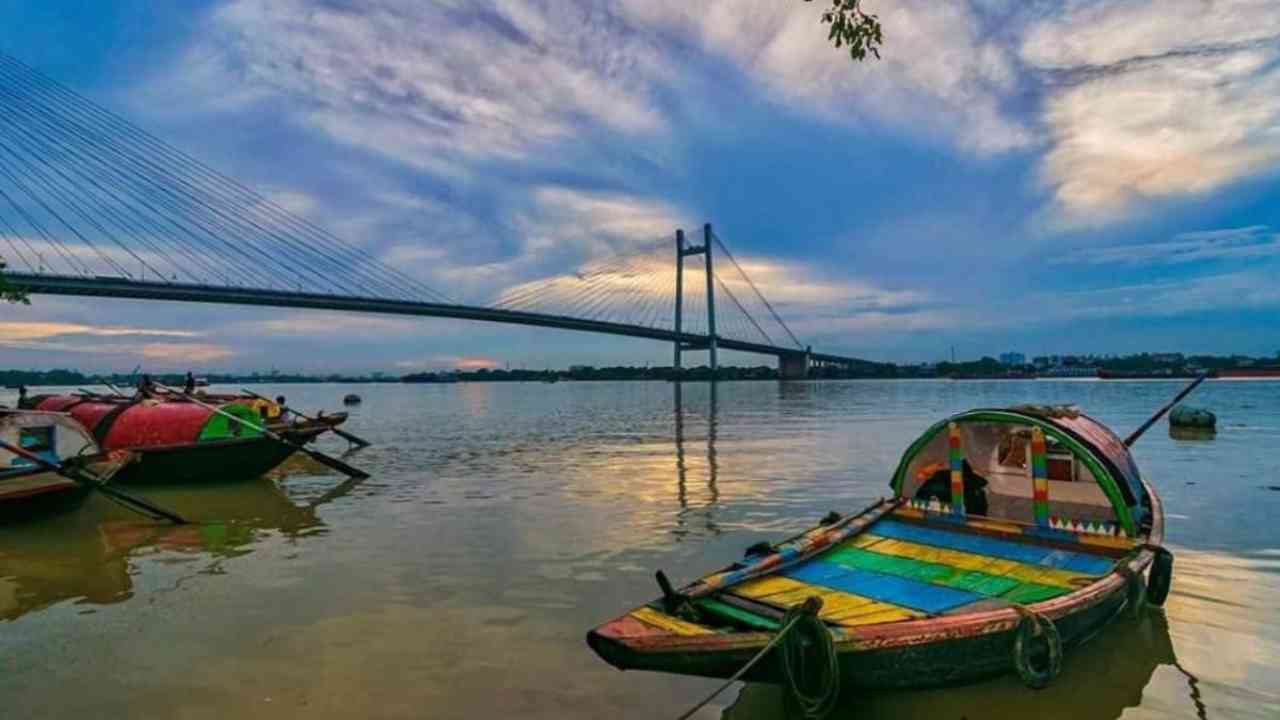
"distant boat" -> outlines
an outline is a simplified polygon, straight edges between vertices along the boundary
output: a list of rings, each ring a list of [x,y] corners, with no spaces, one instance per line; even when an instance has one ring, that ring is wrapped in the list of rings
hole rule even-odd
[[[1101,379],[1193,379],[1206,373],[1204,372],[1181,368],[1179,369],[1163,369],[1143,371],[1126,371],[1099,369],[1096,376]],[[1220,371],[1208,371],[1209,377],[1217,377]]]
[[[1280,378],[1280,366],[1267,366],[1263,367],[1252,367],[1228,368],[1217,371],[1217,377],[1222,378]]]

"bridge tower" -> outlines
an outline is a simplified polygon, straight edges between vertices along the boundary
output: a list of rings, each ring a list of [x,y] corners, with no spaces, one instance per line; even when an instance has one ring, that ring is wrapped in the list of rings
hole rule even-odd
[[[703,244],[699,246],[686,246],[684,229],[676,230],[676,245],[677,255],[675,305],[675,330],[677,334],[683,333],[683,283],[684,259],[689,256],[704,255],[705,266],[707,322],[708,334],[705,347],[709,352],[709,364],[713,381],[718,367],[717,346],[713,261],[712,256],[713,237],[711,223],[706,223],[703,228]],[[673,367],[678,376],[682,368],[682,352],[686,350],[695,350],[704,348],[702,344],[688,344],[678,339],[674,345],[674,356]]]

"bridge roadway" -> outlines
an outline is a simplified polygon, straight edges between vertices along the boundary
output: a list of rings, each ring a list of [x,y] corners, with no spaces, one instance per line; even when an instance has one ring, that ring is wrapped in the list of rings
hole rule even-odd
[[[449,318],[582,331],[671,342],[681,342],[692,348],[706,348],[709,336],[620,323],[468,305],[418,302],[348,296],[123,279],[107,277],[90,278],[60,275],[5,273],[10,284],[30,294],[99,297],[311,309],[378,314]],[[804,350],[718,337],[718,348],[779,357],[780,367],[805,355]],[[809,352],[809,361],[835,365],[851,365],[862,361],[855,358]]]

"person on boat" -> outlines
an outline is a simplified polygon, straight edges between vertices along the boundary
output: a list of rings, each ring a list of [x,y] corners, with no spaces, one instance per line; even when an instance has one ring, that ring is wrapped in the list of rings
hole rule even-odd
[[[187,395],[193,395],[196,389],[196,381],[192,371],[187,371],[185,379],[183,393]]]
[[[19,396],[18,399],[18,408],[23,409],[27,408],[27,388],[24,383],[18,387]]]
[[[275,397],[275,403],[278,414],[278,419],[283,422],[293,422],[294,418],[292,413],[286,408],[286,397],[282,395]]]
[[[154,383],[148,374],[143,374],[140,379],[137,388],[137,393],[141,398],[148,399],[155,396],[155,387]]]
[[[917,474],[917,479],[926,481],[915,493],[915,498],[921,500],[936,499],[940,502],[949,504],[952,502],[950,470],[946,463],[936,462],[925,466]],[[962,462],[962,469],[964,488],[964,501],[966,513],[986,516],[988,509],[988,503],[985,489],[989,482],[976,472],[966,458]]]

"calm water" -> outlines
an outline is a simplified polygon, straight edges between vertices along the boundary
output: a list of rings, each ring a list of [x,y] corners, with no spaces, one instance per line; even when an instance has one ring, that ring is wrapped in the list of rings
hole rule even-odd
[[[918,382],[742,383],[684,386],[678,407],[673,386],[663,383],[464,384],[439,386],[276,387],[300,407],[332,409],[352,389],[366,399],[347,427],[376,443],[352,458],[374,476],[357,486],[298,462],[281,477],[207,487],[145,491],[202,524],[173,529],[139,520],[95,497],[68,515],[0,530],[0,706],[7,717],[298,718],[673,718],[716,685],[712,681],[614,670],[595,658],[583,641],[587,628],[657,594],[655,568],[684,581],[737,559],[745,546],[808,527],[829,510],[851,511],[888,492],[886,482],[905,444],[941,414],[977,406],[1073,401],[1123,433],[1174,393],[1179,384],[1160,382]],[[1280,485],[1280,383],[1214,381],[1192,398],[1220,415],[1220,434],[1213,442],[1172,441],[1162,423],[1137,445],[1137,458],[1166,501],[1169,543],[1176,554],[1174,589],[1164,611],[1126,622],[1066,659],[1063,675],[1048,690],[1033,693],[1009,678],[953,690],[863,695],[839,709],[838,718],[1280,718],[1280,493],[1266,488]],[[729,690],[702,717],[781,718],[781,695],[774,687],[749,685]]]

